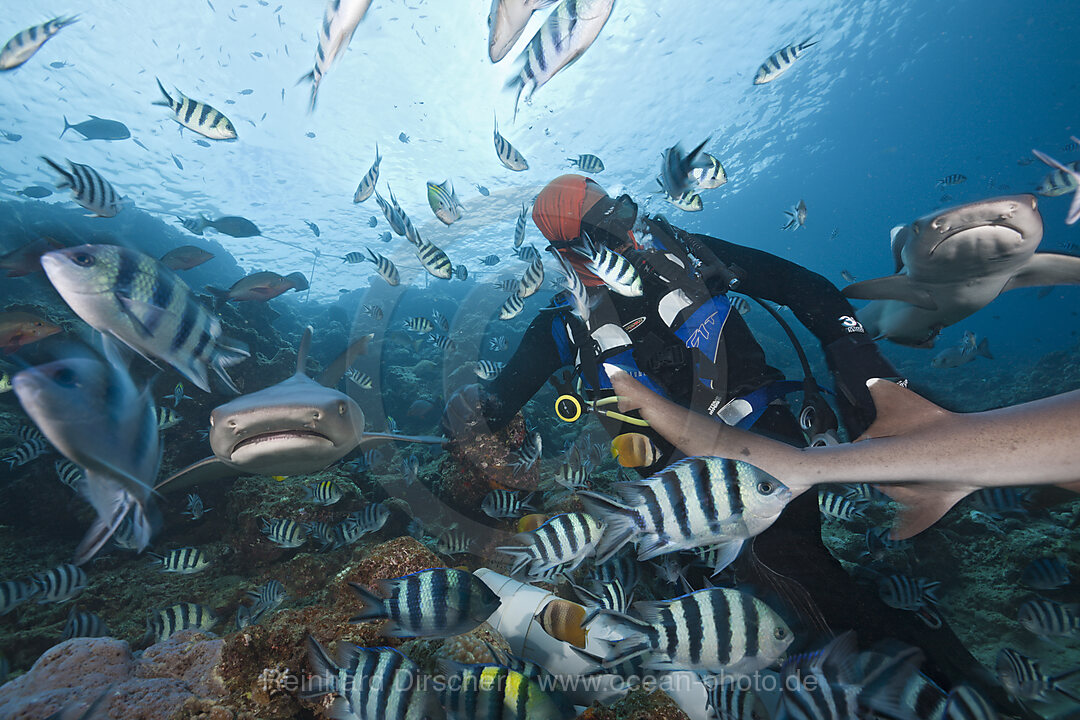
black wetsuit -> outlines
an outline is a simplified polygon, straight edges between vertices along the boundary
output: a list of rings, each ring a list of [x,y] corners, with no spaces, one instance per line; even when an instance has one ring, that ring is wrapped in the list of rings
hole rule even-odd
[[[825,547],[821,537],[817,492],[809,491],[795,499],[771,528],[753,540],[752,552],[742,554],[736,569],[739,578],[785,606],[807,648],[819,647],[830,634],[854,628],[863,648],[879,639],[897,638],[925,649],[929,660],[924,670],[947,684],[968,680],[1001,701],[1000,691],[981,682],[974,659],[947,626],[931,631],[912,613],[892,609],[882,603],[873,588],[856,584]],[[864,382],[873,377],[897,378],[897,373],[853,319],[856,313],[838,289],[822,276],[777,256],[703,235],[696,235],[721,262],[738,269],[738,292],[787,307],[822,344],[838,390],[836,400],[850,438],[860,435],[874,419],[873,404]],[[498,377],[484,387],[482,411],[492,430],[504,426],[564,363],[559,345],[567,340],[564,323],[570,311],[566,306],[542,311],[529,326],[515,354]],[[607,292],[621,322],[647,318],[631,335],[636,363],[677,403],[693,408],[700,403],[691,390],[695,383],[684,345],[660,323],[654,323],[657,301],[665,287],[650,284],[646,278],[643,297],[629,298]],[[734,398],[782,378],[782,374],[767,363],[765,353],[738,312],[731,311],[723,332],[726,354],[726,398]],[[772,404],[751,429],[801,447],[806,442],[796,420],[785,404]],[[642,431],[628,425],[615,429],[608,424],[609,432]],[[671,445],[657,442],[665,451],[665,460],[672,458]],[[708,289],[717,295],[727,288],[716,286]]]

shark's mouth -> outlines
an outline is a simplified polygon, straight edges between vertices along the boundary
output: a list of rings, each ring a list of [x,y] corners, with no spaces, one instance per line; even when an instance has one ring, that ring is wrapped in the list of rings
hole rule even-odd
[[[232,447],[232,454],[236,453],[239,449],[258,444],[281,441],[305,439],[319,439],[333,446],[333,441],[326,435],[313,430],[298,428],[274,431],[254,435],[241,440]]]
[[[1024,236],[1024,231],[1008,223],[999,221],[989,221],[982,223],[970,223],[948,230],[928,252],[932,254],[947,241],[956,236],[969,231],[986,228],[996,228],[1013,233],[1021,240]]]

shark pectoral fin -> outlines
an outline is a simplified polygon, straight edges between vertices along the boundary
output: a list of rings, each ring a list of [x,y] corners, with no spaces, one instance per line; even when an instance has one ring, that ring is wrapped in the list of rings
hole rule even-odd
[[[910,485],[874,485],[875,489],[879,490],[901,505],[890,534],[891,540],[903,540],[913,537],[931,526],[944,516],[953,506],[977,488],[951,485],[914,484]]]
[[[354,341],[333,361],[326,368],[316,379],[319,384],[329,387],[335,386],[358,355],[366,355],[369,342],[373,339],[374,334],[367,334]]]
[[[1080,480],[1071,482],[1058,484],[1058,487],[1077,493],[1080,493]]]
[[[414,436],[385,433],[364,433],[359,445],[363,445],[373,442],[397,441],[444,445],[449,442],[448,438],[441,436]]]
[[[854,283],[843,288],[842,292],[847,298],[873,300],[895,300],[908,303],[925,310],[934,311],[938,309],[937,303],[926,289],[911,281],[910,277],[905,274],[898,274]]]
[[[875,406],[876,418],[867,430],[854,441],[857,442],[869,439],[895,436],[904,434],[936,422],[952,414],[910,390],[883,379],[875,378],[868,381],[867,385]]]
[[[1080,257],[1055,253],[1036,253],[1011,277],[1004,287],[1004,291],[1020,288],[1036,286],[1074,285],[1080,284]]]
[[[202,482],[210,482],[227,477],[234,476],[243,473],[215,457],[211,456],[186,467],[175,473],[155,486],[154,490],[160,490],[167,485],[166,491],[170,492],[191,487]]]

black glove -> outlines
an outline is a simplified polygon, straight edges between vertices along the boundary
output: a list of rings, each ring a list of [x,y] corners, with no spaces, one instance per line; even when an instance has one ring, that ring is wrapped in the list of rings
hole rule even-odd
[[[878,378],[897,381],[901,379],[897,370],[881,353],[875,342],[863,332],[852,332],[830,343],[824,348],[827,362],[836,384],[837,403],[849,435],[853,439],[863,433],[876,417],[875,407],[866,383],[869,379]]]
[[[478,421],[483,419],[483,390],[479,384],[469,384],[460,388],[451,395],[445,406],[441,420],[441,424],[445,434],[452,439],[462,436]]]

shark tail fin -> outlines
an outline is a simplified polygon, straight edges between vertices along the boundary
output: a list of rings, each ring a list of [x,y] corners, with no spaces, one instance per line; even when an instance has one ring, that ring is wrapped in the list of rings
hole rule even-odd
[[[939,421],[951,414],[947,411],[906,388],[883,379],[876,378],[868,381],[867,386],[870,392],[876,411],[876,419],[870,426],[856,441],[900,435]]]
[[[992,360],[994,357],[989,349],[988,338],[984,337],[977,346],[975,350],[976,355]]]

